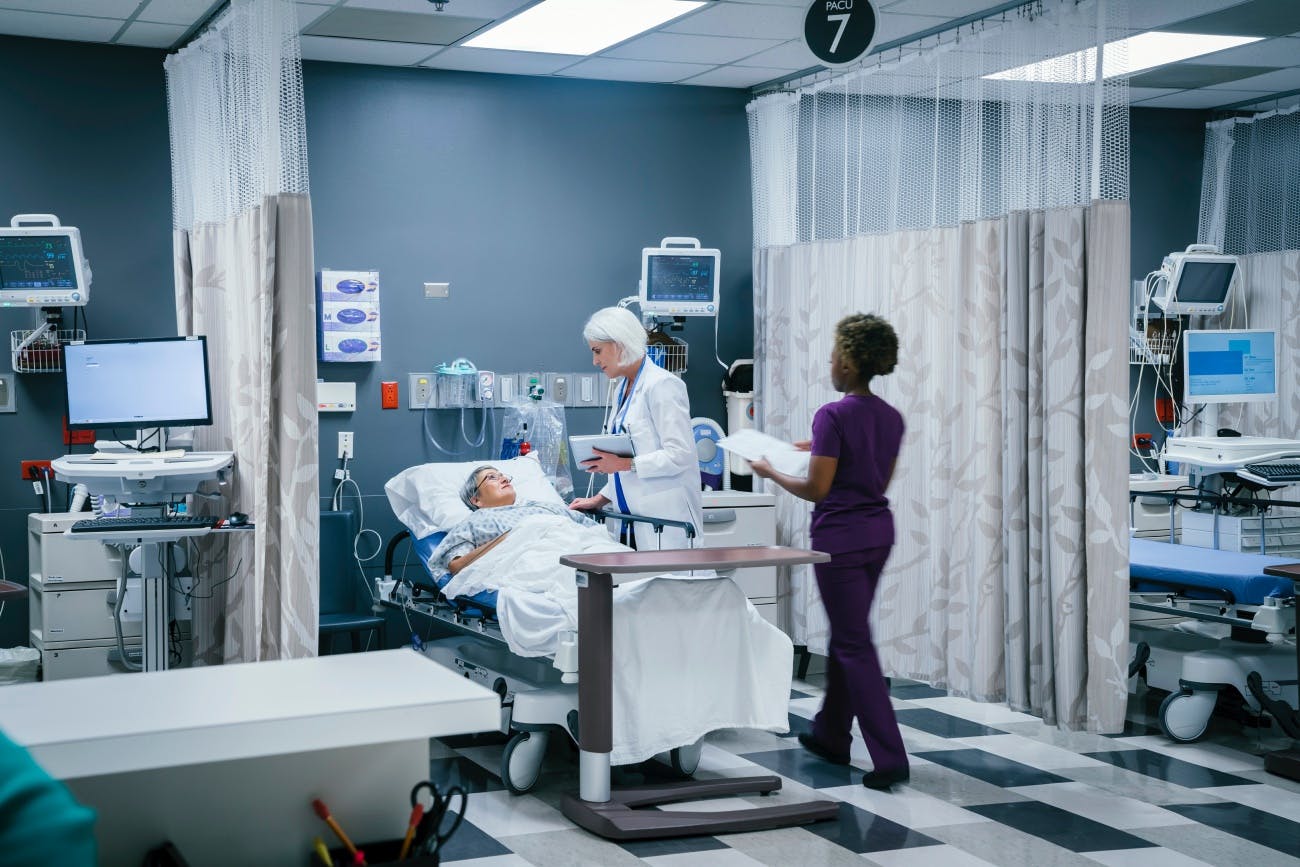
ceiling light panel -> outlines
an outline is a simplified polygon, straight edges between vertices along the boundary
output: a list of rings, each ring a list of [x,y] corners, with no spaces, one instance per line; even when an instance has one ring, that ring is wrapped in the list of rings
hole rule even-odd
[[[704,5],[703,0],[546,0],[492,27],[464,43],[468,47],[574,55],[590,55],[679,17]]]
[[[1125,75],[1259,41],[1260,37],[1233,36],[1152,31],[1106,44],[1102,59],[1102,78],[1109,78]],[[988,79],[1034,82],[1086,83],[1094,81],[1096,68],[1096,48],[1083,50],[984,76]]]

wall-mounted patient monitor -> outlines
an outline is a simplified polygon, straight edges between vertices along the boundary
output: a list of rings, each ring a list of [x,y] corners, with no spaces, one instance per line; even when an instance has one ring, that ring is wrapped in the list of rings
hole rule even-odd
[[[1224,312],[1229,294],[1237,271],[1238,262],[1236,257],[1222,254],[1213,245],[1191,245],[1184,252],[1172,253],[1165,257],[1161,270],[1161,282],[1151,300],[1169,315],[1216,315]]]
[[[1264,330],[1190,330],[1183,332],[1185,397],[1185,404],[1253,402],[1271,401],[1277,398],[1276,351],[1276,332]]]
[[[719,305],[720,269],[720,251],[716,249],[701,249],[698,238],[663,238],[659,247],[642,249],[642,268],[639,297],[642,314],[646,316],[715,316]]]
[[[12,218],[9,227],[0,227],[0,307],[53,307],[85,305],[89,299],[91,273],[83,254],[79,229],[62,225],[54,214],[21,214]]]
[[[189,337],[71,342],[64,346],[67,402],[67,425],[70,430],[119,427],[146,428],[212,424],[209,378],[205,337]]]

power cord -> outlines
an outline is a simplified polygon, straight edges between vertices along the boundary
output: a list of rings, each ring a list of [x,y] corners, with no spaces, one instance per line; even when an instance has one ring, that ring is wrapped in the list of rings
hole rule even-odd
[[[338,482],[332,495],[332,509],[339,512],[342,508],[345,487],[350,484],[354,490],[359,512],[359,527],[353,541],[353,553],[360,579],[372,601],[372,607],[377,610],[381,603],[378,587],[372,586],[366,575],[364,564],[378,557],[383,549],[383,540],[379,533],[365,526],[364,498],[359,486],[351,477],[349,466],[350,458],[344,456],[342,468],[335,473]],[[359,548],[361,541],[368,534],[374,537],[376,546],[371,553],[363,557]]]

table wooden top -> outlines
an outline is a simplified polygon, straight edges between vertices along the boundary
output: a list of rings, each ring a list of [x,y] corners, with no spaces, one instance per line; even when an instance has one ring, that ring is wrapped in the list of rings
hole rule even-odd
[[[704,548],[565,555],[560,558],[561,564],[589,572],[608,574],[667,572],[678,570],[729,569],[777,565],[786,566],[830,561],[830,555],[822,552],[777,546],[741,546],[737,547]]]
[[[26,596],[28,588],[24,585],[5,580],[0,580],[0,599],[5,599],[11,597]]]
[[[1277,577],[1289,578],[1293,580],[1300,581],[1300,563],[1291,563],[1287,564],[1282,564],[1265,566],[1263,570],[1265,574]]]

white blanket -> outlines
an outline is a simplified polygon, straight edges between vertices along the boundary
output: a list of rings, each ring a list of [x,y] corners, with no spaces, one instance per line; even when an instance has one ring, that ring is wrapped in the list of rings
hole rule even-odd
[[[634,763],[675,747],[694,743],[709,732],[722,728],[751,728],[779,732],[788,731],[787,711],[793,653],[790,639],[760,616],[733,582],[709,572],[632,581],[614,588],[613,637],[614,690],[612,763]],[[513,653],[531,657],[554,653],[561,633],[577,629],[577,593],[574,570],[559,564],[560,555],[629,550],[610,539],[603,527],[582,527],[561,518],[543,516],[526,519],[500,544],[458,574],[443,590],[450,596],[471,595],[486,589],[498,589],[498,614],[502,631]]]

